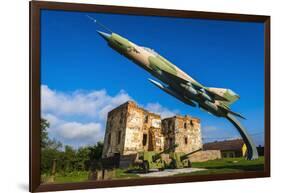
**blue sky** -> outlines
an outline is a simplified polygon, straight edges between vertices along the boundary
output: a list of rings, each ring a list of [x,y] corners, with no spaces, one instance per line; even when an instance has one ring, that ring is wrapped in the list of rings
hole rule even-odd
[[[264,71],[263,67],[264,57],[264,27],[262,23],[256,23],[210,20],[188,19],[161,17],[137,16],[75,12],[42,10],[41,19],[41,75],[43,116],[48,117],[51,121],[50,135],[68,144],[78,146],[93,142],[103,137],[105,116],[109,109],[128,99],[132,99],[142,106],[154,111],[165,115],[180,114],[186,114],[201,118],[204,141],[212,141],[238,137],[239,135],[234,128],[227,120],[210,115],[196,108],[187,106],[154,86],[147,79],[153,77],[145,71],[107,46],[105,42],[95,31],[103,29],[85,16],[88,15],[95,18],[113,31],[140,45],[152,48],[205,86],[225,88],[230,88],[242,97],[232,105],[233,111],[240,113],[248,119],[241,121],[253,136],[256,144],[263,144],[264,118]],[[98,116],[93,113],[100,114],[98,109],[103,111],[103,115]],[[92,104],[93,112],[87,103]],[[95,137],[87,138],[94,133]],[[85,131],[81,135],[78,130]],[[72,128],[76,128],[75,132]]]

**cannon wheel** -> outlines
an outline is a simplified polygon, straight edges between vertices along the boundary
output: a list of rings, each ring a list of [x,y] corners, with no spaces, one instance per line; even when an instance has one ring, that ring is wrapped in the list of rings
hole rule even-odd
[[[192,163],[188,158],[188,168],[191,168],[192,167]]]
[[[144,161],[142,165],[142,168],[144,173],[148,173],[149,171],[149,163],[146,161]]]
[[[176,169],[177,167],[176,160],[174,159],[173,158],[170,164],[170,166],[172,169]]]

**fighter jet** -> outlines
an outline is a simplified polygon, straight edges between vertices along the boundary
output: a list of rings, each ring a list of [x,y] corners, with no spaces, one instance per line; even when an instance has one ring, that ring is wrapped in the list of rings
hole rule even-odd
[[[207,87],[198,82],[167,59],[160,55],[154,50],[150,48],[138,45],[118,34],[117,34],[106,28],[111,33],[107,33],[102,31],[96,31],[108,44],[111,48],[127,58],[148,72],[159,81],[149,79],[150,82],[165,92],[186,104],[195,107],[197,106],[207,112],[219,117],[225,117],[231,121],[239,131],[245,142],[248,148],[248,159],[256,159],[258,156],[254,143],[243,127],[234,117],[235,116],[245,119],[244,117],[238,113],[234,112],[230,109],[230,105],[240,98],[239,95],[230,89],[224,88]]]

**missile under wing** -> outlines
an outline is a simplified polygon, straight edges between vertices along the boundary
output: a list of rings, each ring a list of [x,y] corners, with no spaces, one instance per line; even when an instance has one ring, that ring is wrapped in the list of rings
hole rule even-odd
[[[184,103],[194,107],[197,105],[194,102],[187,98],[185,98],[181,96],[170,88],[166,86],[165,86],[158,82],[154,80],[150,79],[148,79],[150,82],[162,90],[171,95],[175,97]]]

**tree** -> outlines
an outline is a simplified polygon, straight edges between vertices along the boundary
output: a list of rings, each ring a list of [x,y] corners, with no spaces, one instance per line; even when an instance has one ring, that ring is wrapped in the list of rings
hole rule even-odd
[[[48,133],[47,129],[50,127],[50,123],[46,119],[42,118],[41,121],[41,173],[47,173],[51,174],[52,166],[56,159],[56,171],[61,173],[66,174],[73,171],[88,171],[91,166],[93,162],[101,159],[103,147],[103,143],[99,141],[96,145],[85,147],[80,147],[79,149],[75,149],[69,145],[65,145],[63,151],[62,147],[63,147],[62,143],[54,139],[50,139]]]
[[[49,139],[47,145],[48,148],[54,149],[58,150],[63,147],[62,143],[61,142],[56,140],[57,139],[51,139],[53,140]]]
[[[101,169],[102,167],[101,159],[102,157],[103,143],[101,142],[97,142],[97,144],[91,147],[88,147],[90,151],[88,155],[89,155],[89,157],[88,161],[85,162],[85,165],[88,170],[90,169],[91,170]]]
[[[41,127],[41,148],[45,148],[48,144],[49,140],[47,129],[47,127],[48,129],[50,125],[49,123],[46,119],[42,118],[41,119],[40,125]]]
[[[50,175],[51,171],[53,162],[53,160],[60,160],[60,159],[62,152],[59,151],[55,149],[47,148],[45,148],[41,150],[41,172],[44,173],[49,173]],[[58,171],[62,169],[61,167],[61,163],[60,162],[57,164],[57,168],[56,170]]]
[[[63,160],[65,167],[65,171],[70,172],[75,170],[76,154],[75,150],[70,146],[69,145],[65,145],[63,156]]]
[[[62,143],[54,139],[52,140],[49,138],[47,128],[51,127],[50,126],[50,124],[46,119],[42,118],[41,119],[40,125],[41,127],[41,172],[43,173],[50,172],[52,167],[53,161],[54,160],[59,160],[61,156],[62,152],[58,150],[62,147]],[[62,164],[58,163],[57,169],[59,169],[59,167],[58,166]]]
[[[80,147],[78,150],[76,155],[77,161],[76,169],[79,170],[88,170],[89,168],[88,164],[89,160],[90,148],[88,147]]]
[[[91,158],[97,160],[101,159],[102,155],[103,147],[103,143],[101,142],[97,142],[97,144],[92,147],[91,150]]]

